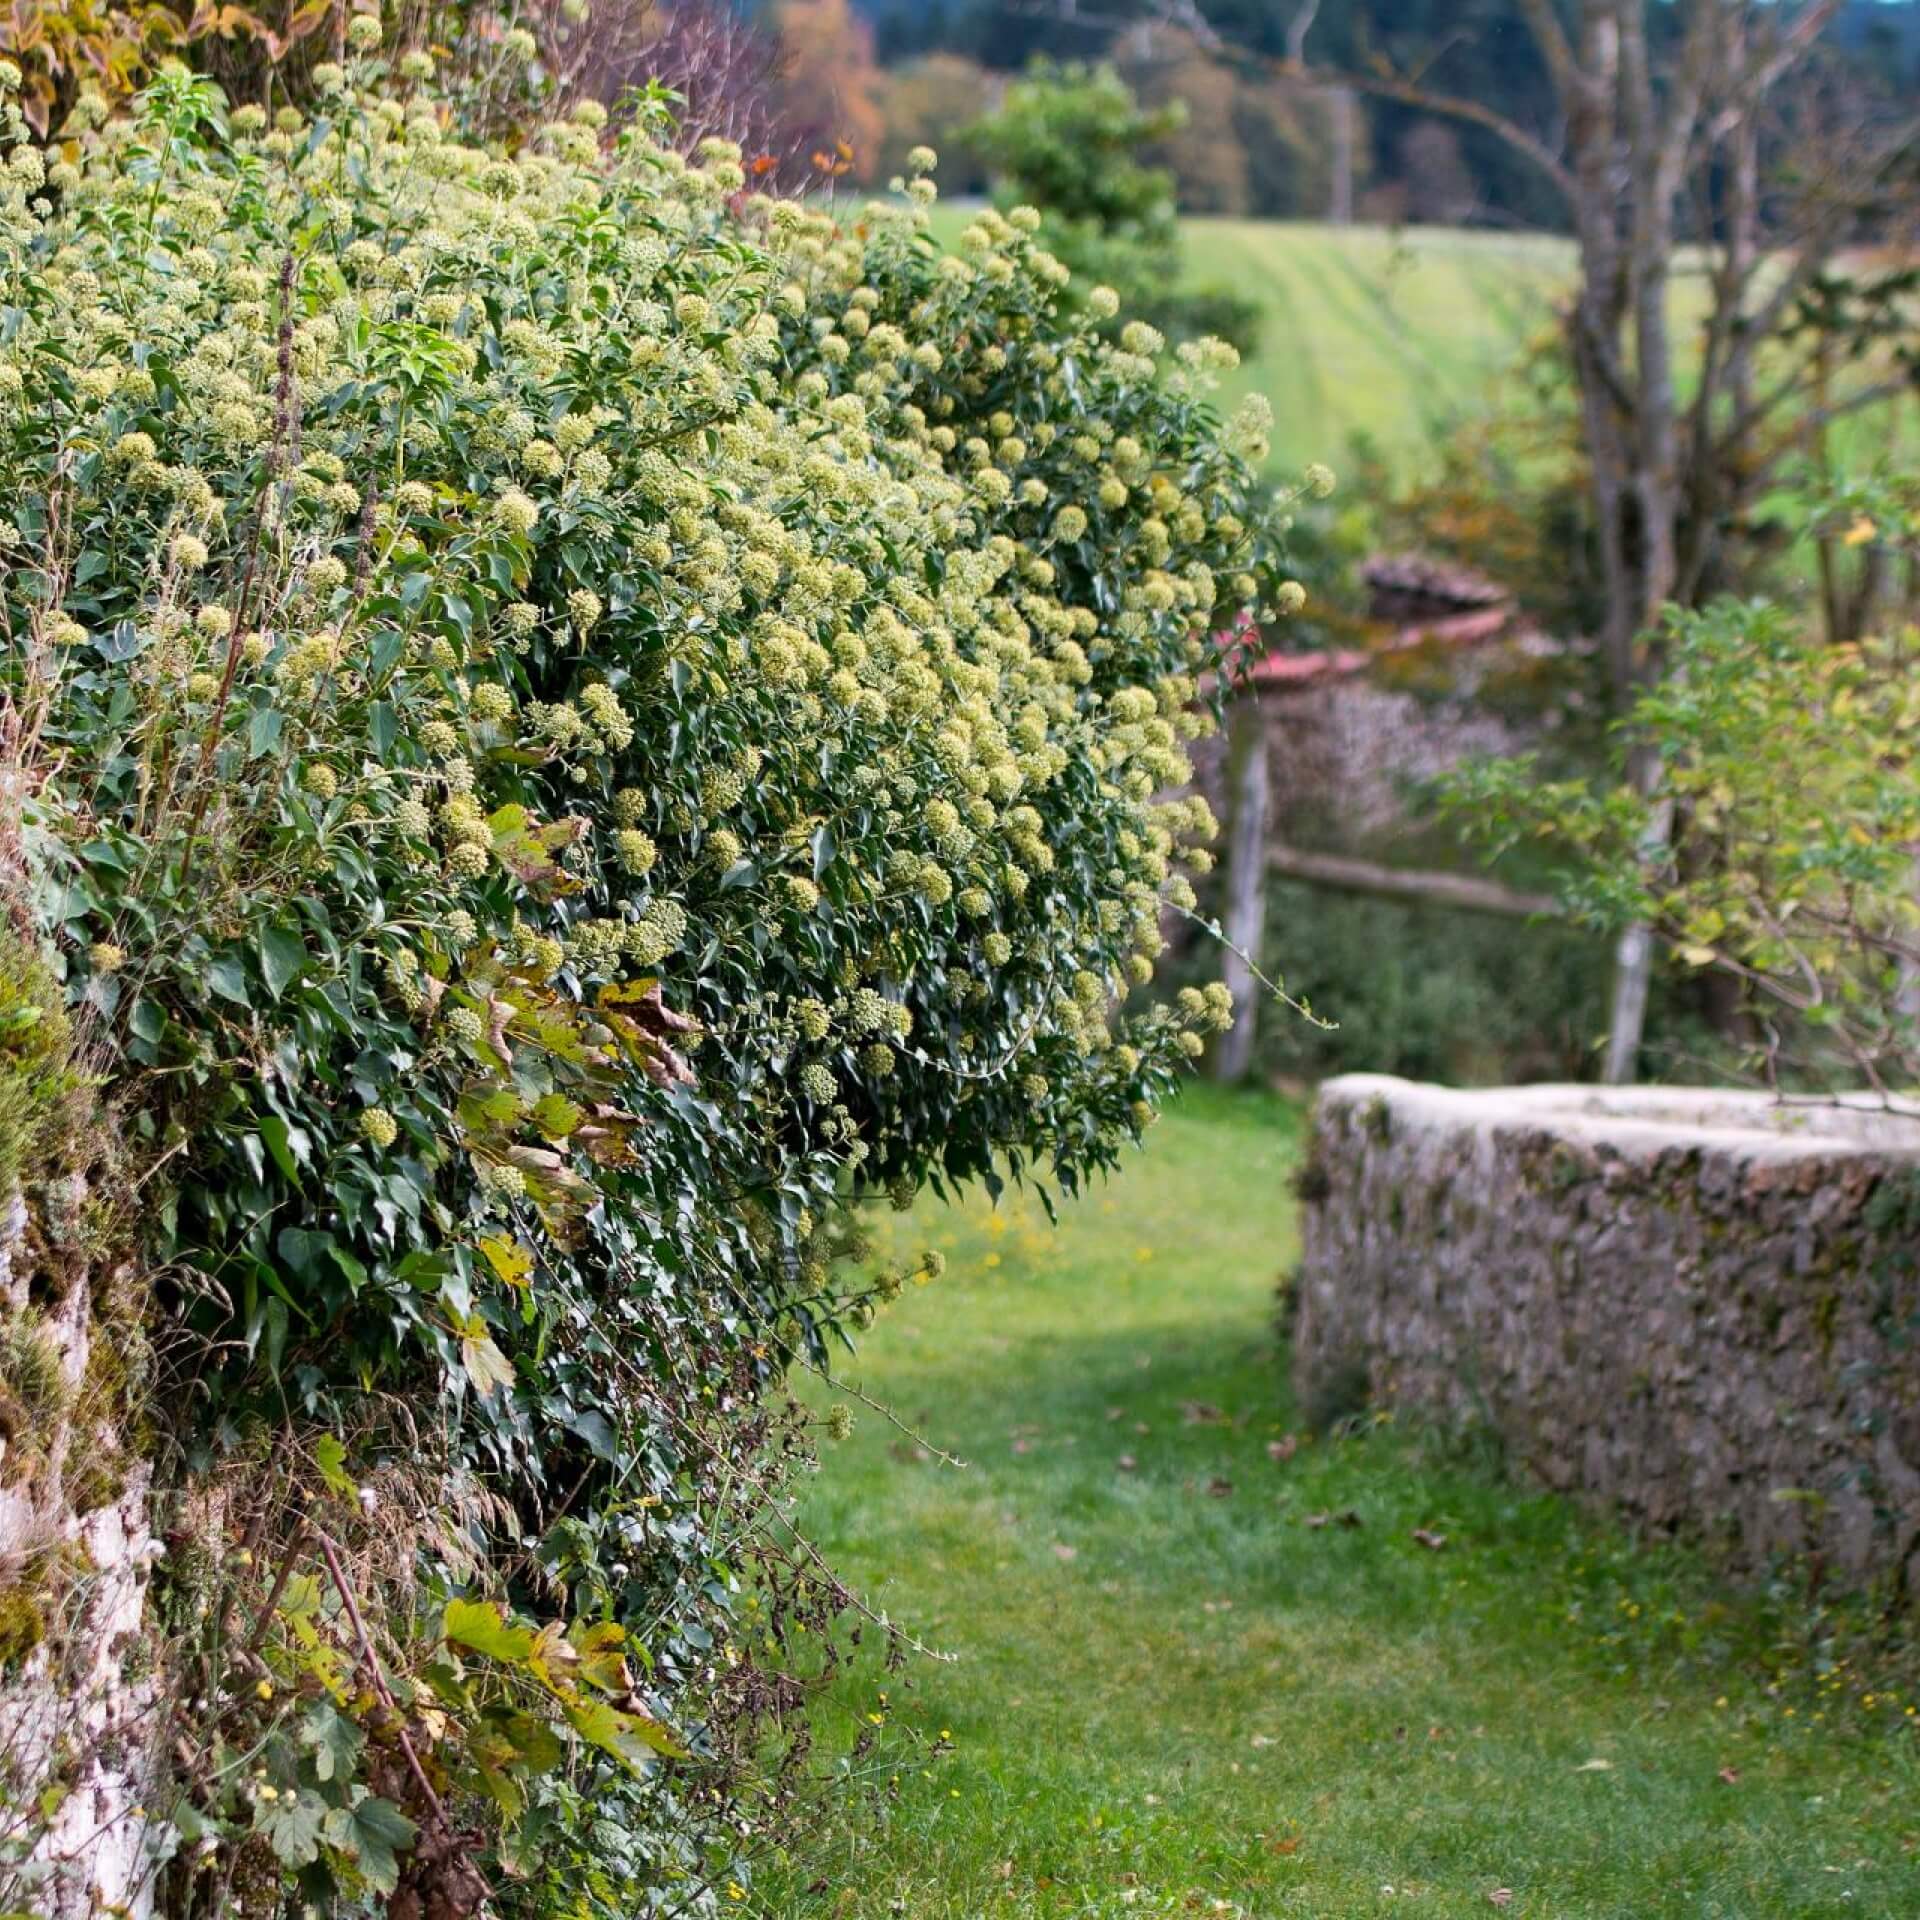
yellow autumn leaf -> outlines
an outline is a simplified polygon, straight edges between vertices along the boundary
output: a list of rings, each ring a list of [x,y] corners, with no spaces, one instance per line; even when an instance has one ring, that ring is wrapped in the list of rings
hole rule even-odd
[[[516,1376],[512,1364],[494,1342],[484,1320],[478,1315],[470,1315],[461,1327],[461,1355],[463,1367],[478,1394],[484,1399],[496,1389],[512,1386]]]
[[[501,1233],[484,1237],[479,1243],[480,1249],[499,1278],[508,1286],[519,1288],[526,1285],[534,1266],[534,1257],[530,1249],[513,1237]]]

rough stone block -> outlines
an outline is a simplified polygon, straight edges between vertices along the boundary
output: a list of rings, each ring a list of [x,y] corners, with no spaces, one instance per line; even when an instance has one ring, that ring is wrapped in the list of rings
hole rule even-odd
[[[1375,1076],[1346,1076],[1321,1089],[1305,1169],[1294,1370],[1304,1405],[1363,1375],[1374,1400],[1489,1422],[1515,1463],[1554,1487],[1599,1498],[1645,1529],[1701,1538],[1737,1567],[1757,1569],[1782,1556],[1817,1557],[1829,1575],[1920,1595],[1920,1123],[1864,1100],[1806,1106],[1708,1090],[1551,1087],[1462,1092]]]

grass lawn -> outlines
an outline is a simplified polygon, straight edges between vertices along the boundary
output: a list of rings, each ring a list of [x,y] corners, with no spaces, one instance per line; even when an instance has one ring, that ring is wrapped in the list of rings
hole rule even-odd
[[[1315,459],[1341,464],[1354,433],[1365,433],[1397,467],[1429,461],[1439,433],[1454,421],[1496,411],[1501,383],[1529,337],[1552,322],[1552,303],[1572,282],[1576,262],[1571,243],[1550,236],[1193,218],[1183,223],[1188,276],[1195,284],[1225,287],[1259,302],[1264,317],[1258,347],[1223,390],[1229,401],[1258,390],[1275,403],[1275,471],[1292,475]]]
[[[903,1299],[871,1333],[848,1378],[970,1464],[949,1469],[863,1407],[851,1439],[826,1447],[804,1518],[841,1572],[904,1627],[952,1656],[889,1675],[867,1656],[838,1679],[821,1712],[821,1759],[830,1762],[879,1719],[878,1739],[809,1856],[761,1878],[751,1900],[766,1915],[943,1920],[991,1916],[1512,1914],[1546,1920],[1920,1915],[1920,1702],[1879,1676],[1805,1660],[1792,1614],[1724,1604],[1684,1554],[1641,1554],[1552,1499],[1511,1487],[1467,1454],[1376,1423],[1345,1439],[1300,1442],[1271,1325],[1272,1282],[1294,1253],[1289,1178],[1298,1116],[1278,1102],[1194,1090],[1114,1184],[1067,1208],[1057,1231],[1032,1201],[922,1208],[894,1224],[902,1249],[930,1241],[949,1252],[949,1275]]]

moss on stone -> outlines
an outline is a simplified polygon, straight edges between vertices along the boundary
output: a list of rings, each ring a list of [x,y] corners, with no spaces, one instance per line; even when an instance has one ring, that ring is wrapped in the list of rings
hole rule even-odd
[[[35,1598],[20,1584],[0,1592],[0,1670],[16,1665],[44,1641],[46,1630],[45,1618]]]
[[[65,1158],[65,1133],[79,1126],[86,1082],[73,1065],[72,1036],[61,994],[42,959],[9,928],[0,927],[0,1196],[9,1196]]]

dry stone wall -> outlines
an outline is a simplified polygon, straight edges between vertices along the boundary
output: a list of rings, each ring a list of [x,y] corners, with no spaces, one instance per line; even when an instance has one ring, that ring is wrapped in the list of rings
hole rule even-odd
[[[1491,1423],[1514,1461],[1556,1488],[1602,1498],[1648,1529],[1706,1538],[1734,1564],[1754,1570],[1781,1556],[1816,1556],[1834,1575],[1920,1594],[1920,1123],[1864,1105],[1783,1108],[1765,1097],[1699,1091],[1552,1087],[1462,1092],[1375,1076],[1347,1076],[1322,1088],[1301,1176],[1303,1256],[1297,1282],[1296,1385],[1308,1406],[1354,1395]]]
[[[158,1687],[146,1657],[146,1612],[152,1569],[165,1548],[152,1532],[149,1464],[135,1457],[115,1428],[115,1396],[89,1390],[103,1373],[123,1370],[126,1357],[107,1351],[116,1333],[99,1318],[100,1296],[126,1277],[97,1277],[76,1262],[56,1296],[36,1302],[36,1279],[45,1283],[47,1219],[32,1220],[18,1196],[0,1208],[0,1338],[34,1341],[50,1392],[39,1406],[26,1406],[0,1384],[0,1914],[20,1909],[42,1920],[141,1919],[152,1911],[152,1817],[149,1810]],[[75,1190],[66,1211],[79,1213],[85,1193]]]

